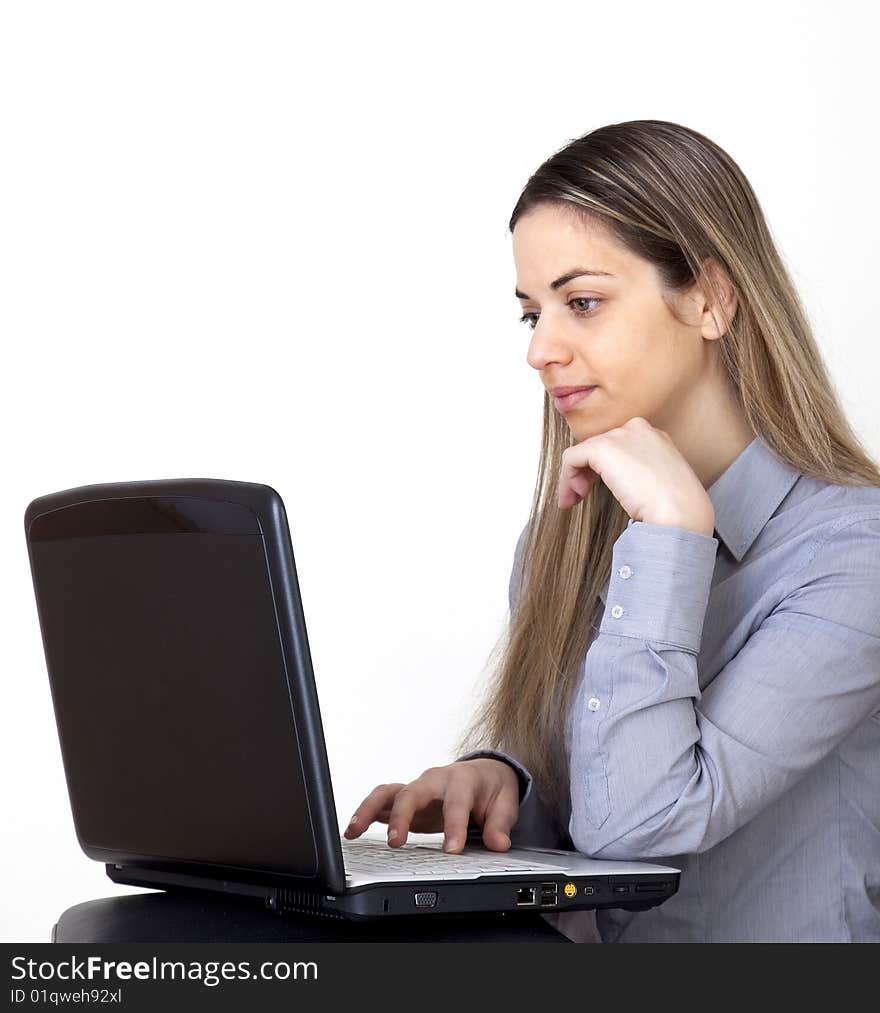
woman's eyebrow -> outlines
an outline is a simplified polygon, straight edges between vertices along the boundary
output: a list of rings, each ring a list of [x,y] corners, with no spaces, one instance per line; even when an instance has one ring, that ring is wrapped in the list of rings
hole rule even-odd
[[[604,270],[577,267],[551,282],[550,287],[554,291],[574,278],[584,275],[590,275],[612,277],[616,276]],[[515,293],[516,297],[520,299],[529,299],[530,297],[516,288]]]

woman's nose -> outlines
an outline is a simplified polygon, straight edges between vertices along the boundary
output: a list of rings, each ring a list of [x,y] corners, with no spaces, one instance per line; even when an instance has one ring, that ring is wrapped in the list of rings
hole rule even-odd
[[[544,370],[550,362],[567,362],[570,357],[570,350],[564,340],[554,335],[549,328],[542,328],[539,321],[533,332],[527,355],[527,363],[537,370]]]

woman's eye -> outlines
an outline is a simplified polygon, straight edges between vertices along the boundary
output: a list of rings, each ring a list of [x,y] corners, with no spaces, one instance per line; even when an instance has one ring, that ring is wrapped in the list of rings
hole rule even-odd
[[[539,314],[535,313],[527,313],[520,317],[520,322],[530,322],[529,326],[532,331],[535,328]],[[567,305],[572,306],[577,303],[601,303],[603,300],[593,297],[579,297],[569,301]],[[584,317],[594,313],[596,308],[585,310],[580,310],[575,308],[574,311],[577,316]]]

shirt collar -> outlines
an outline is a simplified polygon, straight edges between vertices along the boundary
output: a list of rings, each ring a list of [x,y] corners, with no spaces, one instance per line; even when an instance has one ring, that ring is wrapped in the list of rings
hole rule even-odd
[[[776,456],[758,435],[751,442],[707,490],[715,511],[715,533],[739,563],[744,556],[800,476],[800,472]]]
[[[801,474],[774,454],[758,435],[749,444],[707,490],[715,512],[715,534],[726,546],[737,562],[741,562],[744,556]],[[600,597],[604,605],[611,577],[600,592]],[[630,519],[628,527],[634,522]]]

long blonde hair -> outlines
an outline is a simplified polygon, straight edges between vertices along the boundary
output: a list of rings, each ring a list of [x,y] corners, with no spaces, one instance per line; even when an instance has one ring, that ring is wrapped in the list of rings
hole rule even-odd
[[[750,427],[777,455],[801,473],[837,484],[880,485],[880,472],[847,421],[796,290],[776,248],[756,196],[739,166],[716,143],[694,130],[665,120],[637,120],[603,126],[565,145],[540,166],[528,180],[508,222],[511,233],[519,217],[539,204],[568,209],[588,222],[600,221],[625,248],[656,266],[667,303],[698,280],[720,296],[705,263],[709,257],[724,268],[737,293],[738,307],[719,344],[726,373]],[[545,391],[538,474],[522,551],[518,603],[490,659],[498,659],[485,698],[460,742],[460,749],[501,748],[524,763],[534,777],[536,790],[560,814],[569,794],[563,747],[565,720],[583,663],[600,591],[610,576],[613,544],[627,525],[628,516],[604,484],[596,481],[587,498],[568,510],[558,509],[557,490],[562,452],[576,441]]]

